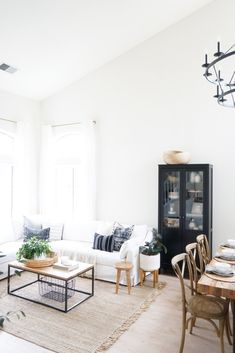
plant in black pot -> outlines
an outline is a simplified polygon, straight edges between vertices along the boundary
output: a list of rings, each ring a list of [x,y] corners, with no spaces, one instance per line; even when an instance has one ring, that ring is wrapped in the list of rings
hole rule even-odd
[[[145,271],[151,271],[156,270],[160,268],[160,254],[162,251],[167,252],[167,248],[166,247],[162,242],[162,238],[160,234],[158,232],[156,228],[152,228],[152,238],[150,242],[146,242],[145,245],[140,247],[140,268],[144,270]]]

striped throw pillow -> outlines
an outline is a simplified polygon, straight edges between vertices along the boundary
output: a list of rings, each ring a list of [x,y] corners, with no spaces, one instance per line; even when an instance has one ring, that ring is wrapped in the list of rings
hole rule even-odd
[[[113,235],[109,235],[107,236],[101,235],[97,233],[96,232],[94,236],[93,249],[96,249],[109,252],[113,252],[114,242],[114,240]]]

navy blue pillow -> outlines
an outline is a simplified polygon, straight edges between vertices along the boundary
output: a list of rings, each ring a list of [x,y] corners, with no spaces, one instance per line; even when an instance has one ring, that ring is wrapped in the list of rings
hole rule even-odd
[[[29,240],[33,237],[37,237],[38,239],[45,240],[49,240],[50,230],[50,228],[40,229],[41,230],[37,229],[30,228],[26,226],[24,226],[24,230],[23,232],[24,238],[24,242],[28,241]]]
[[[93,249],[96,249],[109,252],[113,252],[114,244],[114,240],[113,235],[109,235],[107,236],[101,235],[97,233],[95,233],[94,238],[93,245]]]

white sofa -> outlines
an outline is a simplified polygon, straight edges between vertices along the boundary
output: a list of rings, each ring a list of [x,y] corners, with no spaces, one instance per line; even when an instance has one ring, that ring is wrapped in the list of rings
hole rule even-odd
[[[112,282],[116,282],[116,276],[115,263],[119,261],[129,261],[134,265],[131,274],[131,281],[133,286],[139,283],[139,246],[145,243],[147,235],[149,236],[147,225],[134,225],[133,231],[130,239],[124,242],[119,252],[109,252],[93,249],[93,239],[95,233],[106,235],[112,234],[114,222],[108,222],[94,221],[87,223],[80,223],[73,221],[63,223],[59,222],[53,222],[44,220],[40,215],[29,220],[32,225],[42,226],[43,228],[50,227],[50,242],[52,249],[61,256],[67,255],[72,259],[95,264],[95,278]],[[18,225],[15,229],[13,236],[11,236],[11,241],[5,241],[0,244],[0,250],[7,256],[0,258],[0,269],[3,273],[0,278],[7,277],[7,268],[8,262],[14,260],[17,251],[23,242],[22,235],[22,230]],[[123,273],[119,283],[126,284],[125,274]]]

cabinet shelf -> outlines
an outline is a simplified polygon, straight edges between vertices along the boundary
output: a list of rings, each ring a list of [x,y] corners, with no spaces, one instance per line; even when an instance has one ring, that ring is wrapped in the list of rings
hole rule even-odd
[[[203,218],[203,214],[189,213],[187,213],[186,216],[186,218]]]

